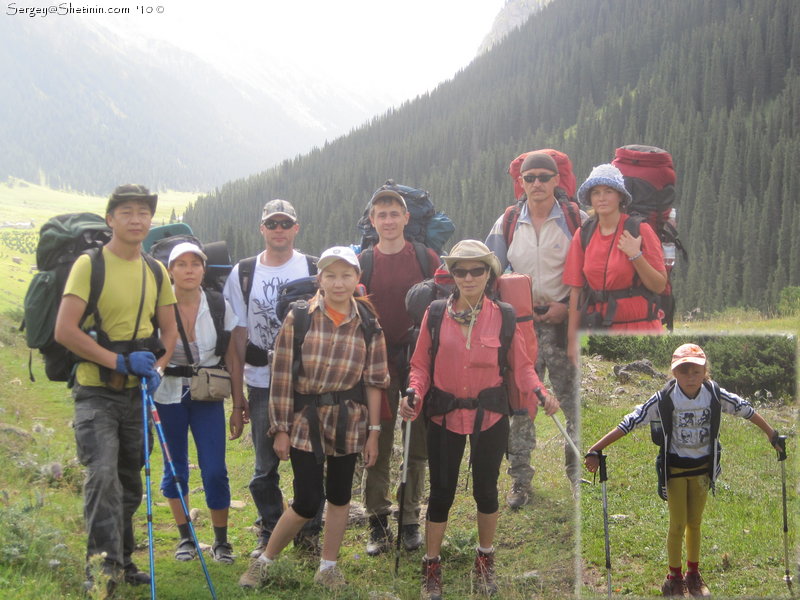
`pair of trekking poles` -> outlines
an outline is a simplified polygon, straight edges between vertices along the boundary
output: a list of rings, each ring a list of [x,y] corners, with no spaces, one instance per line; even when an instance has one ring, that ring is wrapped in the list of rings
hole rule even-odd
[[[405,492],[406,488],[410,442],[411,424],[410,421],[405,423],[404,444],[404,454],[399,493],[398,532],[396,543],[395,566],[395,576],[398,573],[401,547],[401,542],[403,522],[403,512],[405,501]],[[576,455],[579,461],[582,456],[575,443],[568,434],[564,426],[555,415],[551,415],[555,424]],[[408,398],[408,404],[412,409],[414,406],[415,393],[412,388],[408,388],[403,395]],[[545,401],[545,397],[541,387],[537,387],[534,392],[538,399],[541,406],[544,406]]]
[[[142,406],[145,468],[148,542],[150,577],[150,600],[156,600],[156,583],[152,507],[152,498],[150,474],[150,460],[148,412],[156,429],[161,446],[164,462],[168,465],[179,496],[184,515],[187,521],[193,542],[195,546],[212,599],[217,600],[216,592],[211,579],[210,574],[198,541],[195,529],[185,500],[183,487],[179,481],[175,467],[171,457],[159,415],[152,395],[148,390],[145,378],[141,378],[140,383],[142,398]]]
[[[795,596],[792,586],[792,578],[790,573],[788,527],[787,498],[785,462],[787,457],[786,450],[786,436],[777,436],[776,443],[780,448],[777,452],[777,459],[781,465],[782,500],[783,516],[784,558],[785,572],[784,579],[789,591],[790,597],[794,598]],[[607,480],[606,456],[601,451],[597,451],[599,463],[599,476],[601,487],[604,527],[605,564],[607,579],[607,594],[610,599],[612,590],[611,583],[611,571],[609,525],[607,494],[606,484]]]

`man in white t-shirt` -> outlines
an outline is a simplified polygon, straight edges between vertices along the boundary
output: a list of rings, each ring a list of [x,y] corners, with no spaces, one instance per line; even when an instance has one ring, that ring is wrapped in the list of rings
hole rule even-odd
[[[294,249],[294,241],[299,229],[295,208],[285,200],[275,199],[266,203],[262,212],[260,230],[265,242],[265,250],[256,256],[244,259],[234,266],[224,288],[224,294],[239,319],[232,333],[231,341],[242,359],[243,372],[231,373],[233,378],[243,377],[247,388],[248,402],[243,395],[233,398],[233,409],[230,421],[231,434],[234,439],[240,435],[246,421],[251,423],[255,457],[254,473],[249,488],[259,514],[257,524],[260,529],[258,546],[251,555],[258,556],[262,553],[283,510],[283,499],[279,484],[279,460],[273,449],[273,439],[267,435],[269,424],[268,408],[270,380],[268,353],[272,348],[281,323],[276,314],[277,292],[280,286],[290,281],[316,274],[316,258],[305,255]],[[294,543],[318,552],[318,539],[321,523],[321,512],[303,528]]]

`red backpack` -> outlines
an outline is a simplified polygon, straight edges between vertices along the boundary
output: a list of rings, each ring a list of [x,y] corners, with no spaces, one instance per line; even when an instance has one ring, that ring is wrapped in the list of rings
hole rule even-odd
[[[522,164],[527,156],[534,152],[546,153],[554,159],[559,171],[560,184],[555,191],[556,199],[563,212],[571,235],[574,233],[581,225],[580,208],[575,200],[576,188],[576,179],[572,167],[571,160],[567,154],[553,149],[541,149],[521,154],[510,163],[508,172],[514,184],[516,203],[508,207],[504,214],[503,235],[507,248],[510,247],[518,219],[523,205],[526,200],[523,189],[519,181]]]
[[[665,248],[665,265],[668,277],[667,287],[661,295],[661,307],[665,314],[663,321],[672,331],[675,303],[669,278],[675,261],[674,251],[679,250],[686,261],[689,257],[678,237],[673,209],[675,190],[676,176],[671,155],[667,151],[653,146],[639,145],[628,145],[616,149],[612,164],[618,168],[623,175],[626,188],[631,195],[632,201],[626,212],[632,215],[638,215],[653,228]],[[666,251],[667,247],[673,251],[669,257]]]

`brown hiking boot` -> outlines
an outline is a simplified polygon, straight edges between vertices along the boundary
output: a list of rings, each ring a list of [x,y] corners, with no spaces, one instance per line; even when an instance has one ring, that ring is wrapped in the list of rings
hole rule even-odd
[[[687,597],[689,596],[684,577],[677,577],[673,578],[667,577],[661,588],[662,594],[665,597]]]
[[[711,594],[702,577],[698,570],[693,572],[687,572],[685,579],[687,588],[690,595],[694,597],[709,597]]]
[[[495,578],[495,567],[494,562],[495,554],[493,550],[491,553],[484,553],[477,549],[473,570],[473,578],[476,590],[480,593],[491,596],[495,594],[498,590]]]
[[[423,558],[422,565],[422,577],[421,600],[442,600],[441,566],[440,558],[431,559]]]
[[[511,491],[507,495],[506,500],[509,507],[516,510],[528,503],[530,499],[530,495],[531,491],[530,484],[515,482],[513,482]]]
[[[258,588],[264,586],[269,580],[268,571],[271,565],[264,562],[258,559],[252,559],[248,568],[241,576],[239,579],[239,585],[244,588]]]

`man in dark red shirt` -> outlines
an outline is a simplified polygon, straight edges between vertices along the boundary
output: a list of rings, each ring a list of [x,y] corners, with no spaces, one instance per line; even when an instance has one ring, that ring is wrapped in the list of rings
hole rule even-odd
[[[370,219],[380,239],[374,247],[364,250],[359,257],[362,267],[362,280],[377,310],[386,341],[391,380],[387,393],[387,401],[391,417],[381,420],[378,460],[374,466],[366,470],[364,497],[370,525],[370,540],[367,545],[367,555],[375,556],[390,549],[392,538],[388,523],[388,518],[392,502],[389,496],[390,478],[390,465],[399,397],[406,384],[410,351],[412,321],[405,309],[406,292],[415,284],[432,276],[440,261],[439,256],[430,248],[422,248],[419,242],[408,242],[404,236],[404,228],[410,217],[405,201],[399,193],[391,190],[379,190],[371,199]],[[403,516],[402,540],[407,551],[415,550],[422,545],[418,522],[421,500],[424,489],[427,455],[424,420],[418,419],[411,424],[409,459]],[[372,268],[364,268],[370,262]]]

